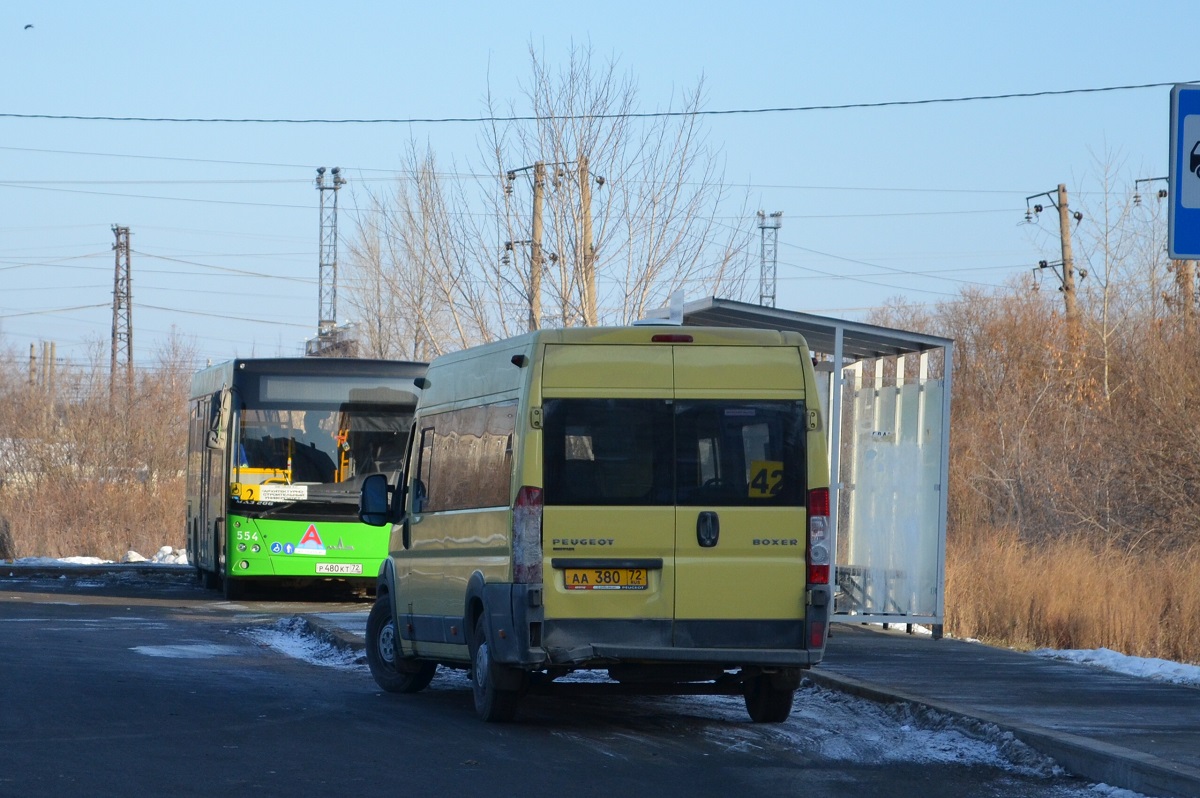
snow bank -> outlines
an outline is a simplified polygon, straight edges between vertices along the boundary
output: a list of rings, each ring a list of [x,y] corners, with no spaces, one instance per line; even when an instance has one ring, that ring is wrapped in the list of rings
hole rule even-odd
[[[128,551],[121,559],[120,563],[135,564],[150,564],[187,565],[188,561],[186,551],[168,546],[162,546],[152,557],[148,558],[133,550]],[[98,565],[113,564],[115,561],[89,556],[71,556],[60,558],[36,557],[19,558],[12,561],[14,564],[43,566],[52,565]]]
[[[1200,666],[1152,658],[1131,657],[1105,648],[1092,650],[1067,650],[1041,649],[1031,652],[1036,656],[1067,661],[1138,677],[1187,686],[1200,686]]]

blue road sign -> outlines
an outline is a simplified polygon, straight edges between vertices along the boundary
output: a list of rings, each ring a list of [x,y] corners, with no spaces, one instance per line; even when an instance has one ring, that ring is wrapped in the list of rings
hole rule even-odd
[[[1180,260],[1200,259],[1200,84],[1176,84],[1171,91],[1169,188],[1170,203],[1168,213],[1168,250],[1170,258]]]

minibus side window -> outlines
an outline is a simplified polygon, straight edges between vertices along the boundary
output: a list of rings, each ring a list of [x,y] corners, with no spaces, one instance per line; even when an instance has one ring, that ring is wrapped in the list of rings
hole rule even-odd
[[[423,510],[429,512],[506,506],[509,502],[513,434],[515,430],[515,401],[471,407],[438,414],[424,420],[431,425],[421,431],[421,448],[415,478],[423,482],[427,492]]]

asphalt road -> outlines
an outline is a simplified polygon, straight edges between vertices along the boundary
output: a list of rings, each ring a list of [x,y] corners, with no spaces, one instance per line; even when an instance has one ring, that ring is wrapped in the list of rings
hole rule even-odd
[[[336,596],[318,603],[287,595],[261,601],[230,603],[197,587],[186,573],[152,577],[131,573],[116,579],[76,573],[68,577],[0,576],[0,796],[298,796],[337,793],[358,796],[522,796],[537,794],[652,796],[804,795],[973,796],[1083,796],[1087,786],[1075,779],[1026,776],[993,765],[864,762],[823,756],[772,727],[710,714],[670,697],[604,698],[571,696],[530,696],[516,724],[484,724],[475,717],[465,680],[449,678],[416,697],[381,693],[363,667],[331,669],[284,655],[253,634],[296,614],[365,611],[368,604]]]

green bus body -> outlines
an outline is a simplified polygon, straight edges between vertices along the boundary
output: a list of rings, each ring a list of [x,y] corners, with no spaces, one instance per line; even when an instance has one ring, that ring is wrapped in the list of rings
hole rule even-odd
[[[385,473],[394,478],[402,468],[417,397],[414,381],[426,373],[424,363],[334,358],[236,359],[198,371],[193,377],[189,423],[187,485],[187,555],[207,587],[222,587],[227,597],[235,597],[248,584],[287,580],[361,580],[364,587],[373,587],[382,560],[388,556],[389,534],[360,522],[356,514],[360,484],[369,473]]]

